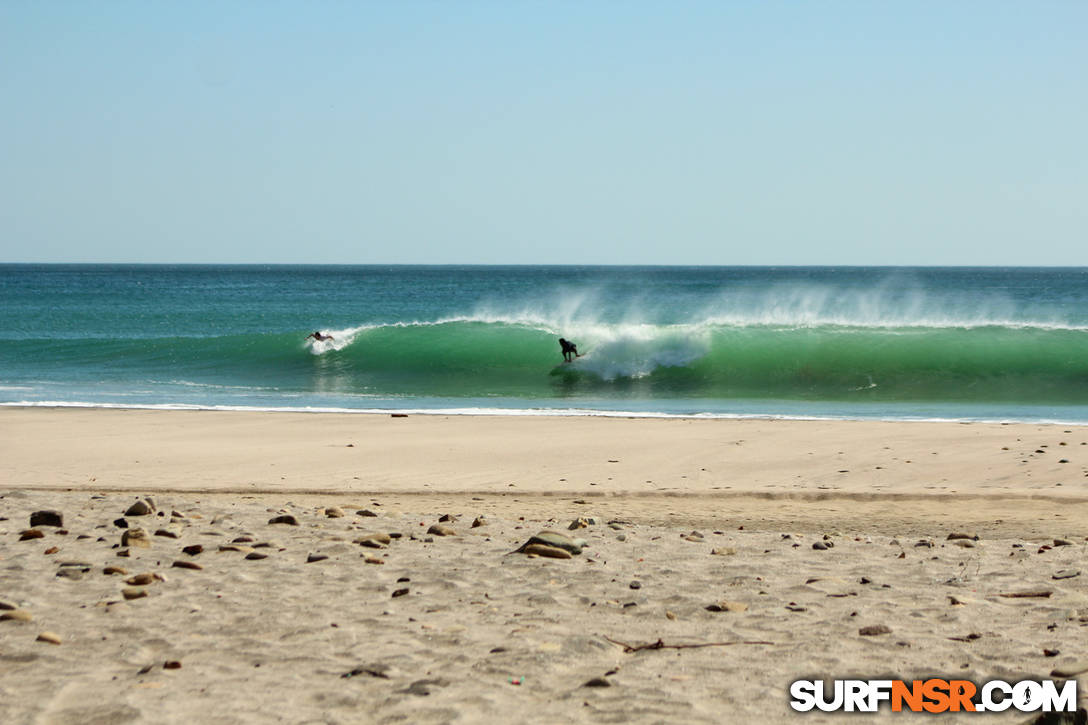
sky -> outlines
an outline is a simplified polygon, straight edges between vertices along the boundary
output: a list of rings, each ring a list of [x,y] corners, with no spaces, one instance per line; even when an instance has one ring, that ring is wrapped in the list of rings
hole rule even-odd
[[[1088,265],[1088,3],[1019,0],[874,2],[521,1],[125,2],[0,0],[0,262],[845,265]]]

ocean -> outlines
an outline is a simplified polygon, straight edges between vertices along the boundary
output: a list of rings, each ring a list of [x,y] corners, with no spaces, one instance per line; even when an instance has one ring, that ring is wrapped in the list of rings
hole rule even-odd
[[[0,405],[538,414],[1088,422],[1088,268],[640,267],[514,266],[13,265],[0,265]],[[583,356],[564,364],[557,338],[574,341]],[[305,339],[315,329],[334,338],[320,343]]]

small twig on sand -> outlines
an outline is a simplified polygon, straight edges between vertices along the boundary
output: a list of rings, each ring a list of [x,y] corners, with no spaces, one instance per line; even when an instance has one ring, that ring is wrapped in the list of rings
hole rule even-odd
[[[629,644],[604,636],[605,639],[612,643],[623,647],[625,653],[629,653],[644,650],[679,649],[731,646],[736,645],[773,645],[773,642],[765,641],[731,641],[704,643],[682,644],[666,644],[660,639],[653,643],[634,645]]]

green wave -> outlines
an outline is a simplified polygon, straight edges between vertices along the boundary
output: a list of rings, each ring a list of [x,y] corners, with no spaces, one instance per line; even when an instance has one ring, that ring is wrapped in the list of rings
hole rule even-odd
[[[333,331],[334,344],[311,347],[303,343],[304,331],[258,335],[141,339],[2,340],[4,362],[43,376],[79,371],[89,379],[116,380],[190,381],[198,384],[265,387],[283,391],[328,392],[398,396],[555,398],[568,397],[842,400],[1088,403],[1088,330],[992,326],[965,328],[946,327],[762,326],[705,323],[684,325],[588,324],[569,331],[518,323],[467,321],[388,325]],[[557,339],[560,334],[573,339],[585,354],[572,364],[563,364]]]

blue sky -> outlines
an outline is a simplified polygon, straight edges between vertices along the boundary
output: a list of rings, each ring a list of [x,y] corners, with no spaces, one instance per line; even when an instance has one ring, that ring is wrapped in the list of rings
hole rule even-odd
[[[1088,3],[1080,2],[331,2],[11,2],[0,5],[0,261],[110,262],[1088,265]]]

